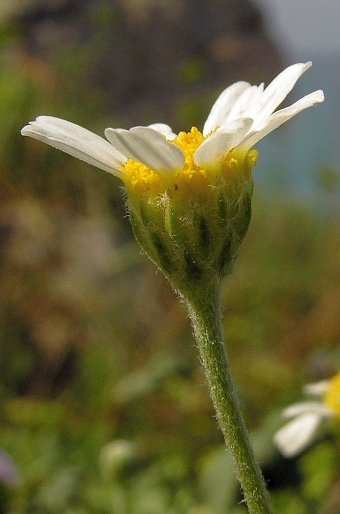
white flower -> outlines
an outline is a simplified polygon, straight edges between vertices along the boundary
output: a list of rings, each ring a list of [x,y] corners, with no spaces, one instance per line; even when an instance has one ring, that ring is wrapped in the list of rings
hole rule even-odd
[[[264,89],[264,85],[254,86],[242,81],[235,83],[223,91],[213,106],[204,126],[203,133],[204,138],[197,148],[194,155],[194,164],[210,171],[218,169],[228,152],[234,149],[246,154],[251,147],[268,134],[303,110],[324,101],[323,91],[319,90],[304,97],[290,106],[274,112],[292,89],[299,78],[312,64],[308,62],[293,65],[284,70]],[[119,177],[124,181],[126,177],[124,167],[128,159],[141,163],[160,175],[181,170],[185,164],[186,152],[173,142],[176,137],[169,126],[160,123],[144,127],[134,127],[129,130],[108,128],[105,130],[106,140],[83,128],[67,121],[48,116],[41,116],[23,128],[21,133],[42,141],[69,154]]]
[[[340,380],[337,374],[332,380],[309,384],[304,387],[304,393],[322,397],[322,401],[312,401],[293,404],[283,411],[283,417],[292,419],[277,432],[274,437],[274,442],[283,455],[288,458],[298,455],[312,443],[323,420],[333,417],[338,415],[338,404]],[[336,403],[334,405],[334,398]]]

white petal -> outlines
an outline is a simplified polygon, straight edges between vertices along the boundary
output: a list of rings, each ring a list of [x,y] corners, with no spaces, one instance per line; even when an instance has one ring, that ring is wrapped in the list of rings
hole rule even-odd
[[[247,149],[248,149],[268,134],[300,112],[323,101],[324,99],[324,93],[320,90],[312,93],[304,97],[293,104],[289,107],[285,108],[274,113],[265,120],[261,125],[255,127],[239,145]]]
[[[320,402],[300,402],[302,403],[297,403],[290,406],[286,408],[283,412],[283,416],[287,418],[294,417],[306,413],[312,413],[317,414],[322,417],[330,417],[334,415],[334,412]]]
[[[115,148],[129,158],[144,164],[151,169],[157,172],[161,172],[174,171],[183,167],[185,163],[185,157],[181,149],[175,145],[165,140],[161,133],[151,128],[145,127],[135,127],[129,130],[109,128],[105,130],[105,134],[108,139]]]
[[[314,395],[319,396],[323,396],[327,390],[329,386],[330,382],[330,380],[323,380],[316,383],[306,384],[303,388],[303,392],[306,394]]]
[[[126,158],[115,150],[106,140],[84,128],[67,121],[58,118],[46,116],[40,116],[35,120],[21,130],[22,135],[31,137],[46,143],[53,147],[61,150],[68,154],[115,175],[119,176],[123,173],[120,168],[126,163]]]
[[[248,88],[241,94],[232,107],[225,121],[227,122],[230,120],[235,120],[241,117],[247,117],[254,118],[253,113],[256,115],[256,110],[258,109],[259,101],[263,93],[263,83],[259,86],[252,86]]]
[[[240,81],[233,84],[224,90],[219,96],[213,106],[204,125],[203,131],[203,135],[207,135],[217,127],[223,125],[226,121],[230,112],[234,105],[234,104],[238,97],[244,93],[244,91],[251,87],[249,83],[242,81]]]
[[[249,118],[239,118],[239,119],[228,123],[221,129],[207,138],[198,148],[195,153],[194,160],[196,164],[206,169],[213,169],[220,164],[230,149],[234,148],[244,137],[247,133],[253,122],[253,120]]]
[[[296,455],[306,448],[312,441],[319,426],[322,419],[317,413],[305,413],[283,426],[274,436],[274,442],[278,448],[285,457],[292,457]]]
[[[259,123],[273,113],[275,109],[279,106],[293,88],[297,81],[305,71],[307,71],[312,65],[311,61],[306,63],[298,63],[288,67],[273,80],[264,91],[258,106],[258,110],[256,119]]]
[[[149,125],[148,124],[148,128],[151,128],[159,132],[164,136],[165,136],[168,141],[175,139],[177,136],[172,130],[170,126],[166,124],[162,123],[157,123]]]

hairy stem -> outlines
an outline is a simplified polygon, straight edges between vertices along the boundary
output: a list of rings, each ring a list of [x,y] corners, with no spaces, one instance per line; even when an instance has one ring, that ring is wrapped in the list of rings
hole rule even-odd
[[[269,497],[261,471],[255,459],[248,432],[244,422],[229,366],[224,339],[224,334],[221,319],[220,287],[216,286],[211,289],[206,289],[198,292],[186,301],[190,315],[201,357],[220,427],[223,433],[226,444],[233,458],[238,478],[241,484],[250,514],[274,514],[270,502]]]

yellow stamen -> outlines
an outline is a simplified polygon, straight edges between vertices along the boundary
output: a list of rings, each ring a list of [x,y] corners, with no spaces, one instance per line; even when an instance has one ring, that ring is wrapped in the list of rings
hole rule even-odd
[[[201,145],[205,138],[198,129],[194,127],[189,133],[180,132],[176,138],[171,142],[179,147],[183,150],[185,157],[185,164],[182,170],[176,173],[176,179],[171,172],[161,173],[159,174],[142,164],[129,159],[124,167],[125,178],[124,182],[128,189],[135,189],[138,194],[148,193],[152,195],[156,195],[169,189],[176,190],[183,184],[188,185],[192,179],[197,182],[196,178],[197,173],[205,176],[205,170],[194,164],[194,155],[197,148]]]
[[[183,168],[180,172],[191,176],[192,171],[201,171],[202,169],[194,163],[194,155],[199,146],[204,142],[205,138],[199,130],[194,126],[189,133],[184,132],[180,132],[176,138],[172,142],[181,148],[185,155],[186,160]]]
[[[124,182],[127,189],[130,194],[134,193],[140,196],[156,196],[166,192],[171,195],[173,194],[202,193],[207,192],[210,186],[215,186],[223,180],[228,181],[237,179],[239,173],[240,163],[243,167],[243,175],[247,180],[250,178],[252,166],[256,164],[257,152],[254,150],[249,152],[240,150],[237,151],[231,150],[226,154],[225,158],[219,167],[215,171],[207,170],[195,164],[194,159],[195,152],[210,134],[206,137],[194,126],[189,133],[180,132],[176,138],[170,142],[181,148],[185,156],[185,164],[181,170],[175,170],[174,173],[168,172],[155,171],[142,164],[129,159],[124,167]]]

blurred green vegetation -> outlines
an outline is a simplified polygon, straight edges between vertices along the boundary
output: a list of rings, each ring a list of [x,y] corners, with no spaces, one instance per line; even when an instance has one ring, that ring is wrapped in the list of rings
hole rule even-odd
[[[39,114],[52,114],[75,121],[100,134],[108,122],[105,101],[82,84],[81,65],[70,66],[69,57],[57,72],[21,50],[19,36],[3,29],[0,74],[0,284],[1,288],[0,307],[0,448],[12,458],[20,473],[13,479],[0,475],[0,512],[12,514],[200,514],[245,513],[229,457],[224,448],[205,385],[186,312],[165,281],[135,244],[126,216],[118,180],[35,141],[20,137],[20,128]],[[224,292],[224,318],[227,345],[246,420],[254,435],[254,446],[268,480],[277,514],[335,514],[340,511],[339,442],[325,436],[313,449],[296,460],[284,460],[272,446],[272,435],[281,423],[281,408],[301,397],[300,389],[304,382],[322,379],[337,371],[340,360],[340,212],[322,215],[305,201],[297,205],[287,198],[273,198],[256,190],[253,220],[234,274],[227,282]],[[188,83],[201,73],[200,63],[192,62],[179,71]],[[184,119],[196,106],[187,104],[183,111]]]

